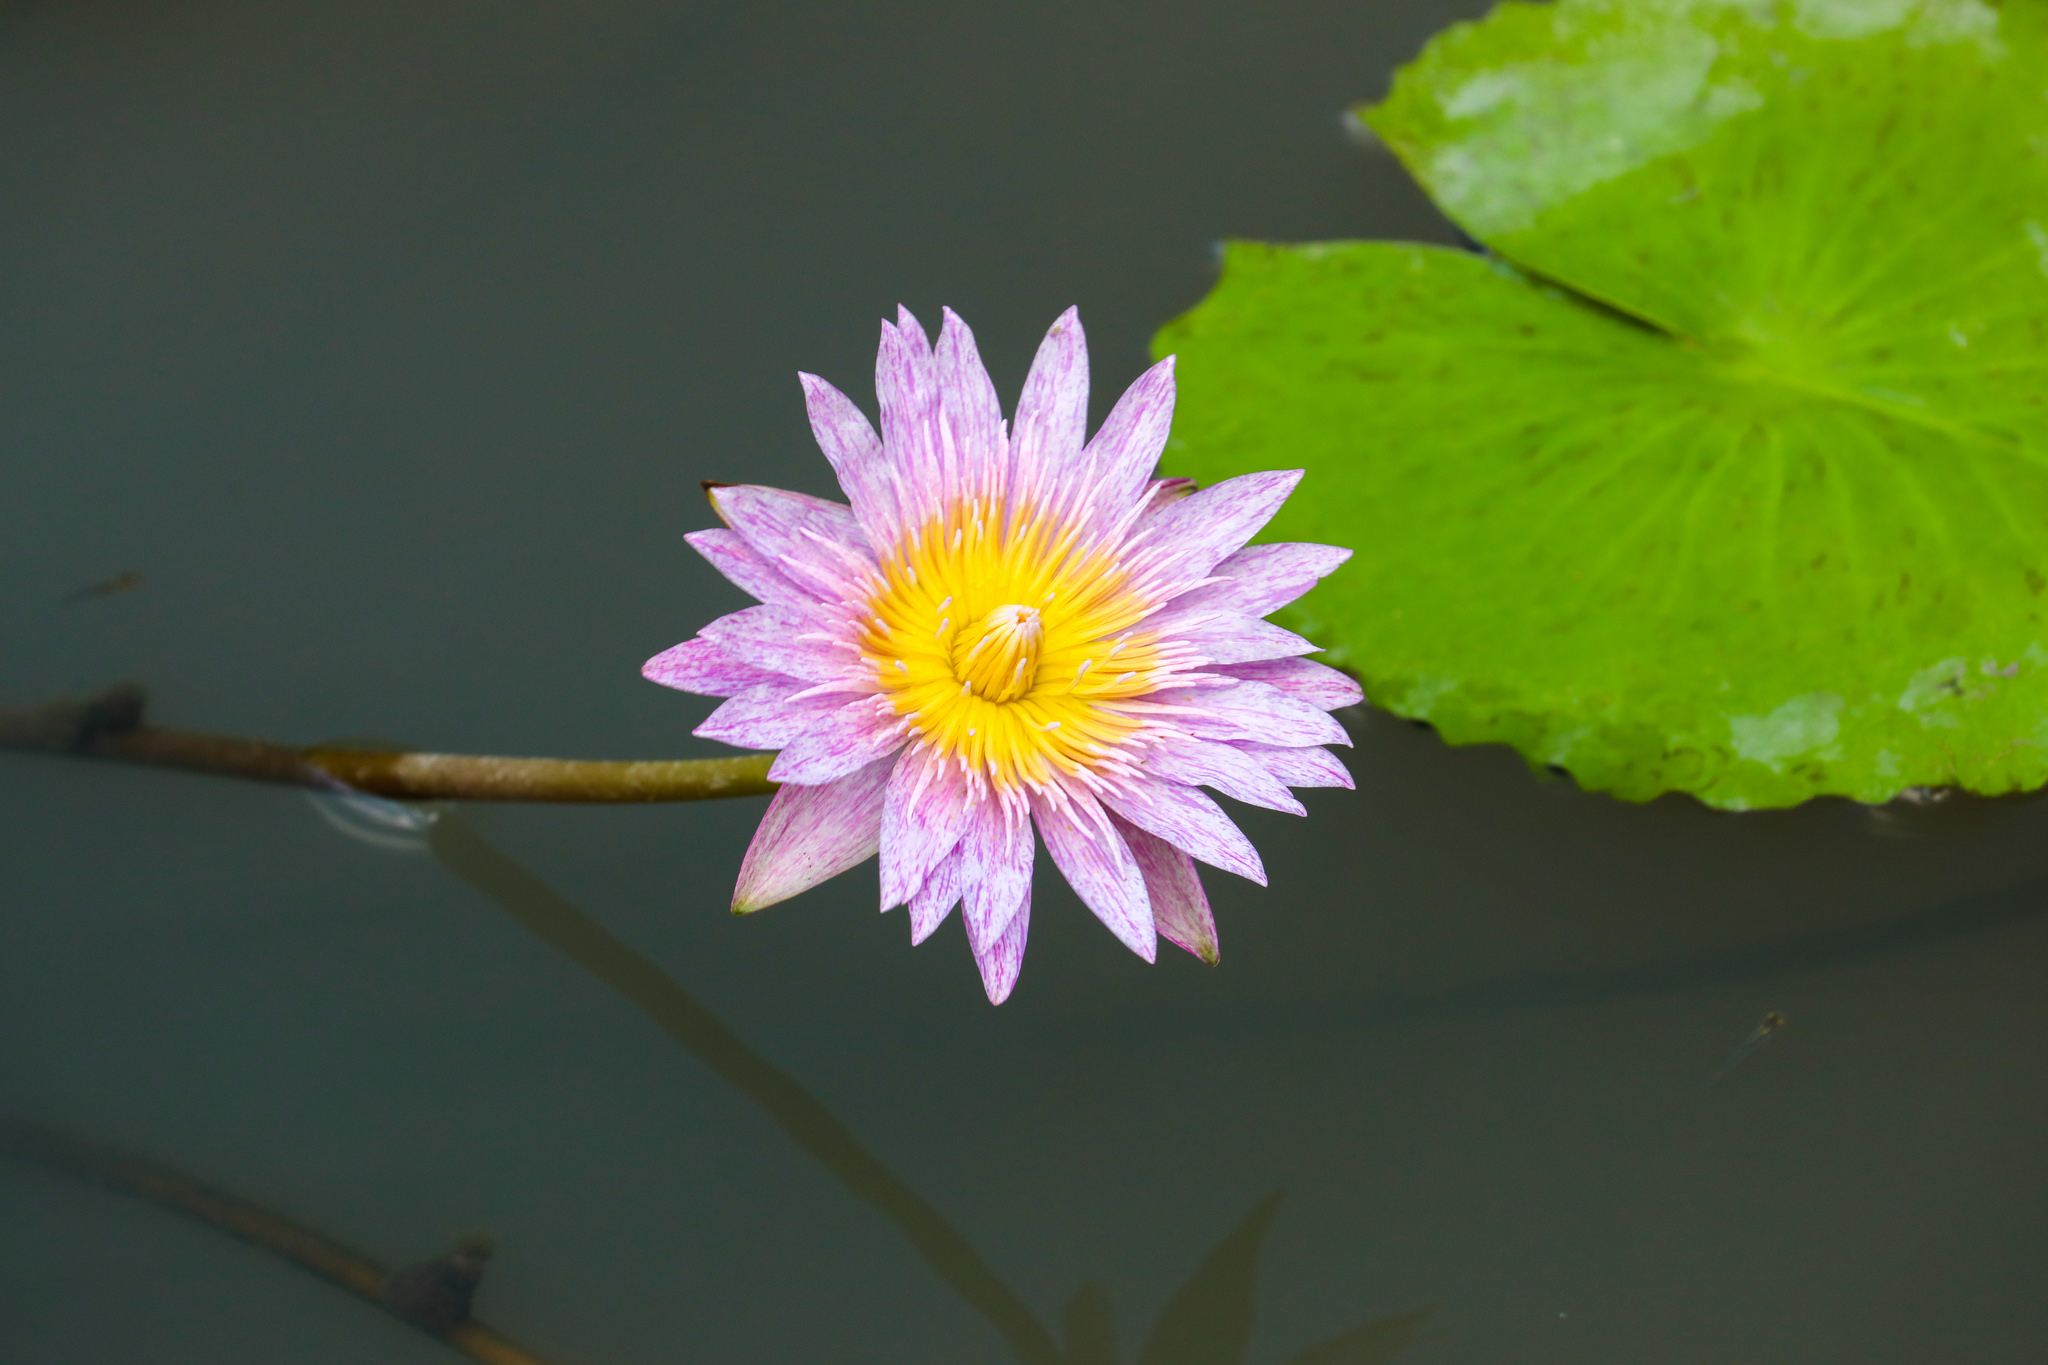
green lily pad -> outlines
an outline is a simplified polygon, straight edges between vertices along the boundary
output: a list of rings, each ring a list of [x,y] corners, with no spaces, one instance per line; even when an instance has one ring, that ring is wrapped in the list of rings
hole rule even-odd
[[[1233,246],[1214,294],[1158,335],[1156,350],[1180,354],[1181,401],[1166,469],[1207,481],[1252,469],[1306,466],[1310,478],[1267,535],[1352,545],[1357,557],[1295,608],[1292,623],[1362,677],[1371,701],[1461,743],[1499,741],[1628,800],[1679,789],[1723,808],[1785,806],[1823,793],[1881,802],[1910,787],[1954,785],[1991,794],[2048,783],[2048,55],[2043,0],[1785,0],[1562,0],[1512,5],[1438,36],[1367,118],[1450,215],[1497,256],[1391,243]]]

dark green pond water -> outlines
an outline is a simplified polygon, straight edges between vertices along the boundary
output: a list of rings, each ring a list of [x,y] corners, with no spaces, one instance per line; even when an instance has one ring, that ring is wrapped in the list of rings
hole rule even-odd
[[[1144,367],[1149,333],[1206,291],[1218,238],[1453,237],[1393,161],[1346,143],[1338,115],[1468,4],[1012,4],[14,2],[0,17],[0,703],[145,682],[161,723],[296,741],[374,735],[433,749],[631,758],[715,753],[688,733],[713,704],[643,683],[639,663],[744,600],[685,548],[707,477],[832,492],[793,374],[815,370],[868,402],[876,320],[898,304],[967,316],[1009,402],[1046,323],[1078,303],[1093,341],[1098,410]],[[1257,1276],[1250,1365],[1268,1365],[1370,1320],[1434,1309],[1405,1352],[1324,1356],[1318,1364],[2012,1362],[2048,1338],[2042,1137],[2048,1102],[2048,810],[2022,803],[1717,816],[1682,800],[1626,807],[1363,710],[1348,716],[1358,792],[1311,792],[1309,819],[1238,810],[1274,874],[1270,891],[1213,875],[1225,960],[1139,962],[1086,914],[1041,858],[1030,955],[1012,1003],[988,1007],[956,920],[916,951],[861,871],[744,922],[724,911],[761,800],[636,809],[472,808],[467,826],[645,957],[842,1124],[1051,1335],[1081,1285],[1108,1290],[1125,1362],[1206,1256],[1270,1194],[1285,1192],[1255,1266],[1242,1242],[1199,1297],[1223,1315]],[[556,1365],[706,1362],[1005,1362],[1019,1353],[898,1227],[832,1172],[840,1138],[787,1131],[695,1051],[432,857],[346,839],[294,791],[60,759],[0,754],[0,1109],[157,1157],[396,1263],[429,1257],[474,1228],[499,1241],[478,1312]],[[137,1201],[0,1161],[0,1361],[82,1363],[452,1361],[446,1346],[253,1249]],[[1230,1365],[1221,1327],[1154,1349],[1146,1365]],[[1769,1010],[1790,1022],[1724,1074],[1717,1070]],[[138,587],[60,607],[66,592],[133,568]]]

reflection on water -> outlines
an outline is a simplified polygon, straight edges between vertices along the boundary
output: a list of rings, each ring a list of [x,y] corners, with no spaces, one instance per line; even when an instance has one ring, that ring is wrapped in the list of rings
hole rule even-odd
[[[335,793],[309,792],[304,795],[316,814],[331,828],[356,842],[393,852],[426,852],[430,833],[441,812],[425,804],[396,801],[357,792]]]
[[[565,958],[595,976],[769,1116],[798,1147],[901,1233],[933,1272],[1002,1335],[1022,1365],[1118,1365],[1114,1302],[1103,1285],[1087,1282],[1068,1300],[1059,1342],[955,1227],[871,1153],[829,1109],[794,1078],[752,1049],[674,979],[478,834],[457,810],[422,811],[369,797],[346,818],[344,798],[321,797],[321,817],[350,838],[390,851],[430,849],[438,862]],[[487,1329],[469,1329],[472,1301],[494,1247],[491,1238],[468,1234],[446,1255],[387,1274],[361,1256],[258,1206],[164,1168],[19,1120],[0,1120],[0,1154],[158,1204],[275,1252],[441,1336],[464,1329],[458,1348],[480,1360],[530,1360]],[[1283,1197],[1277,1191],[1261,1200],[1219,1241],[1161,1310],[1135,1357],[1137,1365],[1243,1365],[1254,1328],[1261,1252]],[[1286,1365],[1365,1365],[1392,1360],[1414,1342],[1433,1310],[1423,1309],[1366,1323],[1288,1356]],[[411,831],[420,842],[408,844],[393,831]]]
[[[832,1113],[794,1078],[755,1052],[678,983],[479,835],[457,812],[432,821],[428,838],[436,860],[561,954],[603,981],[720,1077],[759,1106],[801,1149],[902,1233],[930,1269],[997,1330],[1024,1365],[1115,1364],[1114,1314],[1107,1291],[1091,1283],[1077,1292],[1065,1315],[1065,1355],[1031,1310],[943,1216],[870,1153]],[[1252,1332],[1260,1249],[1281,1199],[1278,1193],[1262,1201],[1207,1257],[1189,1281],[1167,1302],[1137,1358],[1139,1365],[1239,1365]],[[1379,1321],[1307,1349],[1292,1362],[1392,1359],[1392,1355],[1365,1352],[1401,1350],[1426,1313]]]

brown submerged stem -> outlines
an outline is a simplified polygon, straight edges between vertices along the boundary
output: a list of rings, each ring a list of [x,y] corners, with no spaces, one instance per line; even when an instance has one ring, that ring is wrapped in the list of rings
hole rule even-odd
[[[773,754],[683,760],[599,761],[415,752],[373,752],[323,747],[300,748],[249,738],[155,728],[143,724],[144,694],[133,685],[114,688],[84,703],[60,703],[33,710],[0,709],[0,747],[163,767],[334,792],[353,791],[395,799],[610,803],[664,802],[764,795],[777,789],[766,777]]]
[[[311,1229],[232,1194],[155,1163],[46,1126],[14,1118],[0,1117],[0,1155],[176,1212],[276,1255],[347,1291],[484,1365],[546,1365],[545,1361],[477,1320],[467,1319],[439,1331],[429,1328],[395,1308],[385,1294],[391,1271],[366,1256]]]

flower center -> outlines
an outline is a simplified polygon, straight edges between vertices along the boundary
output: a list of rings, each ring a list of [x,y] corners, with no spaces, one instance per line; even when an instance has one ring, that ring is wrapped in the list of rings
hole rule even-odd
[[[959,631],[953,647],[953,669],[956,677],[976,695],[992,703],[1012,702],[1028,694],[1036,684],[1039,659],[1044,644],[1045,632],[1041,613],[1037,608],[1008,603],[990,610],[976,629]]]
[[[1184,649],[1157,640],[1136,626],[1156,605],[1131,594],[1115,560],[1105,555],[1073,552],[1068,529],[1032,519],[1027,508],[1006,515],[971,502],[927,523],[884,557],[859,646],[878,687],[917,739],[957,763],[978,788],[1011,791],[1115,764],[1129,739],[1147,723],[1139,699],[1186,666]]]

